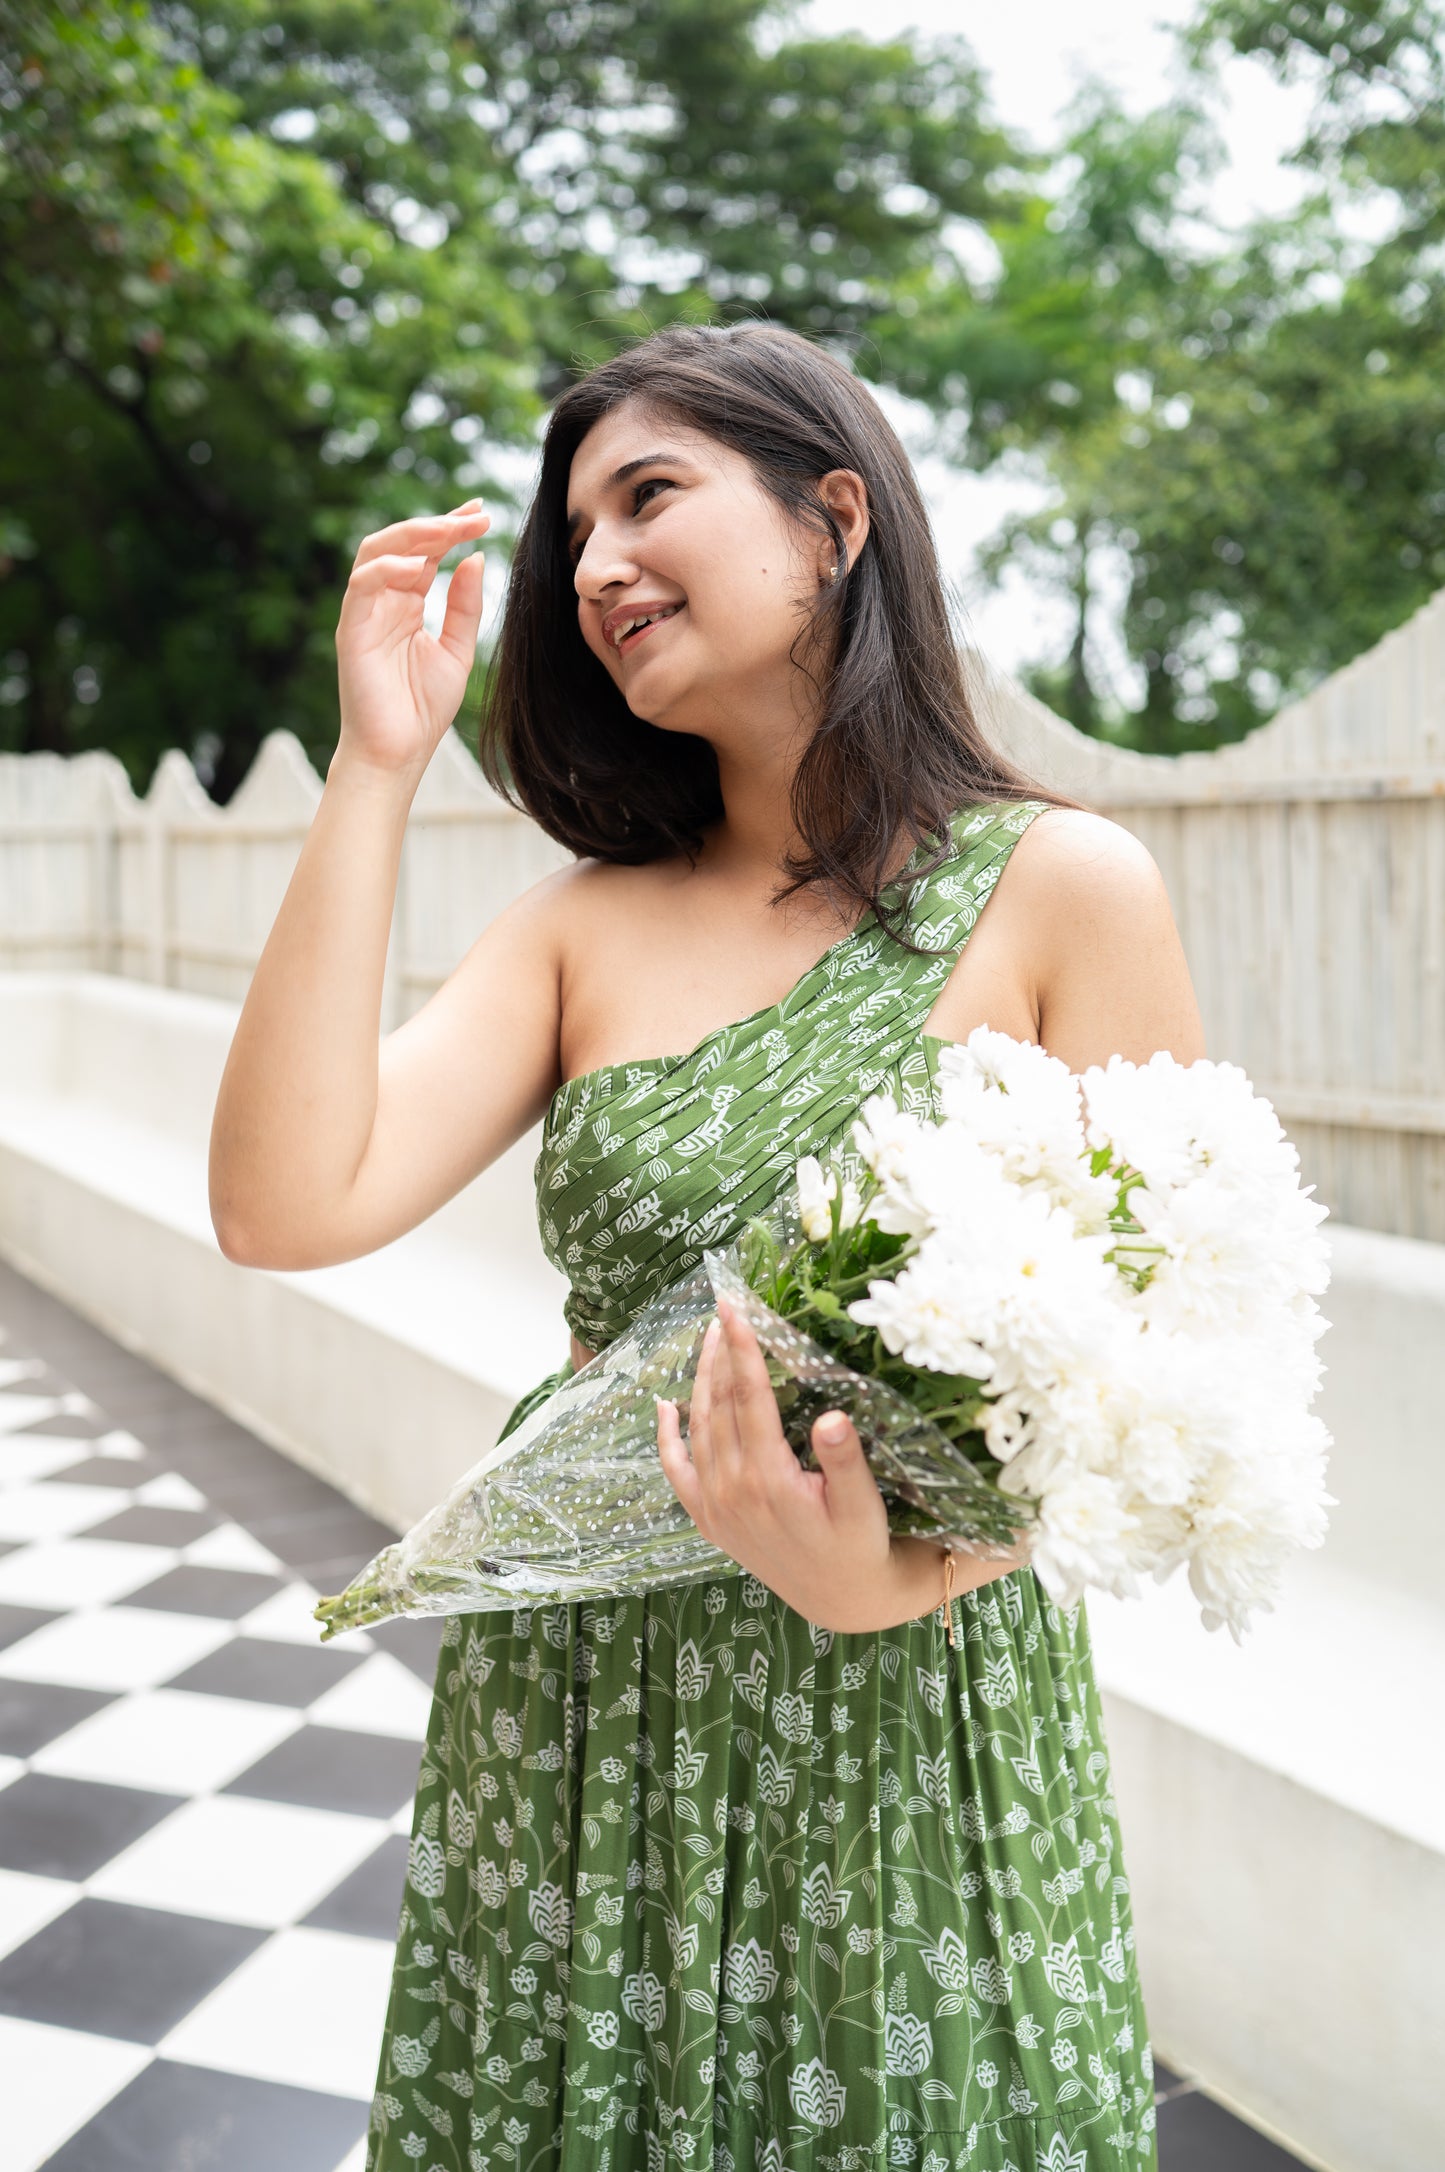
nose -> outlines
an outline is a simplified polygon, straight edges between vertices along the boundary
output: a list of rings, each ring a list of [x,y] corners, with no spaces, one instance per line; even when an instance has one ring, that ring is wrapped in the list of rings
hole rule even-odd
[[[607,523],[600,523],[590,533],[578,557],[574,573],[574,586],[579,599],[606,608],[611,590],[625,589],[638,578],[638,566],[622,549],[620,540],[615,534],[609,535]]]

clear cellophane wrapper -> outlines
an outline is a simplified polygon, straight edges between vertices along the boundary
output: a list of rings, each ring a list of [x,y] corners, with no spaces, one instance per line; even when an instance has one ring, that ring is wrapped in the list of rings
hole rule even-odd
[[[315,1610],[326,1637],[400,1615],[469,1613],[609,1597],[747,1572],[702,1535],[677,1496],[659,1459],[657,1397],[677,1402],[684,1440],[688,1437],[689,1401],[701,1344],[720,1295],[730,1299],[751,1325],[766,1359],[787,1438],[805,1468],[818,1468],[811,1444],[812,1422],[826,1410],[844,1410],[856,1427],[896,1535],[923,1535],[962,1552],[997,1559],[1013,1552],[1036,1510],[1029,1499],[999,1492],[980,1447],[977,1461],[890,1384],[847,1367],[796,1324],[771,1309],[743,1277],[741,1241],[733,1241],[660,1292],[608,1346],[546,1396],[463,1476],[444,1500],[372,1560],[341,1594],[322,1599]],[[768,1225],[783,1244],[796,1240],[797,1222],[773,1212]]]

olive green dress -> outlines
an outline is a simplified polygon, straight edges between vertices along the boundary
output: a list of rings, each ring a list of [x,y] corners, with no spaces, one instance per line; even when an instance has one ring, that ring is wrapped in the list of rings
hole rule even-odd
[[[828,1633],[745,1572],[621,1598],[450,1617],[444,1627],[366,2160],[368,2172],[882,2172],[1156,2172],[1152,2061],[1136,1968],[1129,1898],[1083,1605],[1059,1609],[1026,1567],[955,1599],[956,1650],[938,1611],[878,1633]],[[892,888],[933,957],[910,956],[868,915],[778,1002],[708,1035],[684,1056],[608,1066],[565,1083],[549,1108],[536,1174],[542,1238],[572,1285],[564,1316],[588,1348],[601,1348],[652,1296],[779,1195],[801,1153],[850,1146],[850,1123],[870,1091],[928,1111],[940,1042],[921,1029],[1015,842],[1042,805],[1027,801],[960,809],[948,862],[921,883],[922,847]],[[518,1404],[508,1429],[569,1372],[564,1365]]]

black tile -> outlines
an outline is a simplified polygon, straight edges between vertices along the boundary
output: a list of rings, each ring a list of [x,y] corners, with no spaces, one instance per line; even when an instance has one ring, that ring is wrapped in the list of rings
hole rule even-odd
[[[1301,2161],[1241,2121],[1198,2090],[1186,2090],[1162,2102],[1157,2112],[1160,2172],[1301,2172]]]
[[[81,1343],[51,1348],[47,1354],[58,1369],[64,1369],[76,1388],[108,1411],[116,1412],[125,1407],[159,1408],[175,1385],[144,1359],[115,1345]]]
[[[165,1473],[168,1467],[161,1459],[146,1454],[136,1457],[100,1453],[49,1475],[66,1483],[91,1484],[116,1487],[132,1490]]]
[[[445,1621],[441,1616],[409,1616],[394,1619],[369,1627],[366,1633],[380,1647],[402,1662],[429,1687],[434,1684]]]
[[[27,1396],[43,1396],[58,1399],[75,1392],[75,1384],[71,1378],[57,1371],[43,1360],[36,1358],[35,1370],[0,1387],[0,1394],[13,1394]]]
[[[224,2073],[157,2058],[46,2163],[45,2172],[260,2172],[329,2172],[367,2129],[368,2107],[360,2101]]]
[[[0,1649],[4,1649],[52,1621],[60,1618],[57,1611],[34,1608],[5,1602],[0,1604]]]
[[[86,1537],[151,1544],[179,1549],[192,1543],[220,1524],[224,1519],[211,1509],[192,1510],[135,1504],[125,1508],[101,1523],[87,1528]]]
[[[1194,2086],[1155,2055],[1154,2060],[1154,2085],[1157,2096]]]
[[[306,1925],[395,1942],[410,1844],[405,1836],[396,1834],[389,1837],[302,1920]]]
[[[303,1726],[226,1786],[222,1792],[378,1817],[391,1817],[414,1796],[420,1760],[420,1745],[414,1741],[322,1726]]]
[[[177,1807],[184,1797],[29,1772],[0,1792],[0,1866],[47,1876],[83,1881]]]
[[[382,1548],[395,1542],[397,1530],[340,1498],[326,1507],[304,1512],[299,1510],[263,1511],[247,1517],[247,1529],[289,1566],[301,1572],[312,1565],[329,1563],[341,1558],[351,1558],[359,1568]]]
[[[248,1525],[253,1515],[302,1515],[333,1510],[342,1498],[332,1486],[233,1425],[221,1433],[210,1432],[204,1437],[157,1439],[147,1434],[148,1443],[167,1455],[173,1467],[196,1485],[210,1501]]]
[[[57,1684],[0,1678],[0,1753],[26,1758],[114,1700],[115,1693]],[[4,1817],[3,1801],[0,1797],[0,1821]]]
[[[0,1961],[0,2013],[132,2042],[154,2044],[230,1974],[270,1935],[263,1930],[82,1896],[73,1906]]]
[[[363,1652],[323,1649],[240,1635],[166,1683],[168,1688],[227,1696],[295,1707],[306,1707],[360,1666],[368,1655]]]
[[[57,1410],[46,1418],[36,1418],[19,1434],[11,1434],[11,1440],[28,1440],[32,1435],[39,1440],[96,1440],[97,1434],[109,1434],[115,1421],[102,1412],[86,1412],[82,1410]]]
[[[127,1594],[126,1605],[235,1620],[284,1588],[284,1580],[265,1573],[210,1568],[199,1565],[180,1564],[140,1590]]]

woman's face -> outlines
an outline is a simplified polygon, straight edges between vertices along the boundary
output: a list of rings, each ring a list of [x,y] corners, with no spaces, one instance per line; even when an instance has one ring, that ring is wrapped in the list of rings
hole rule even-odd
[[[627,401],[597,422],[573,454],[567,503],[579,622],[584,639],[617,684],[634,715],[659,726],[706,735],[798,714],[804,684],[790,654],[834,556],[825,537],[807,535],[760,486],[746,458],[698,431]],[[656,613],[664,614],[644,628],[631,621]]]

